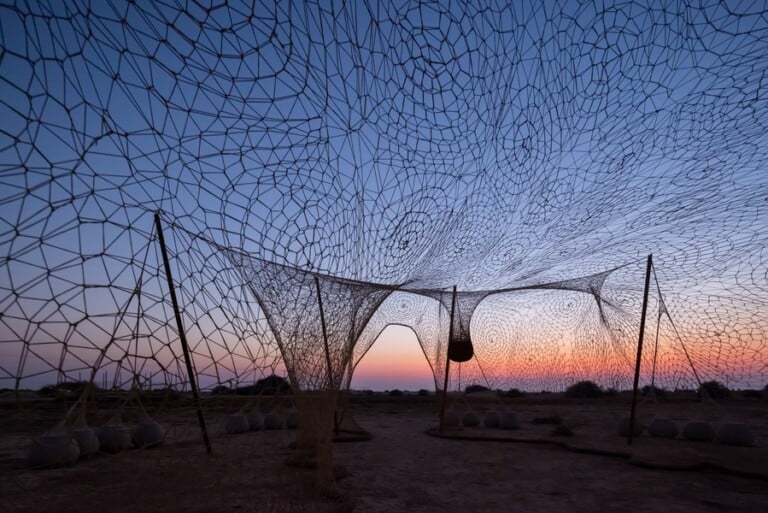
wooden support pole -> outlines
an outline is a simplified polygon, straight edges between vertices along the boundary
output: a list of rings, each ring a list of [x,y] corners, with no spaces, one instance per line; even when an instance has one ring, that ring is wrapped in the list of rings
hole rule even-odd
[[[661,305],[660,304],[659,313],[657,316],[657,321],[655,339],[654,351],[652,368],[651,385],[651,391],[653,399],[656,400],[655,373],[656,372],[658,348],[658,341],[660,329],[660,326],[662,315]]]
[[[647,260],[644,292],[638,342],[634,379],[632,401],[630,418],[630,422],[627,439],[627,444],[631,446],[633,437],[635,423],[637,396],[641,363],[642,350],[646,317],[651,274],[652,268],[652,254],[649,254]]]
[[[328,341],[327,330],[325,319],[322,299],[319,279],[317,275],[314,275],[314,279],[316,284],[316,288],[321,324],[324,346],[327,368],[329,386],[331,390],[334,388],[334,382]]]
[[[170,294],[178,331],[184,356],[190,384],[197,412],[198,421],[200,426],[207,453],[211,454],[211,446],[202,410],[201,402],[196,383],[195,375],[190,354],[183,324],[173,282],[172,274],[159,215],[156,211],[154,218],[160,247],[164,265]]]
[[[320,316],[326,361],[329,387],[331,393],[338,392],[335,388],[335,381],[333,375],[333,371],[329,347],[328,338],[323,306],[319,277],[314,274]],[[334,407],[334,432],[338,437],[338,430],[339,430],[337,414]]]
[[[454,285],[452,292],[452,299],[450,315],[448,339],[446,349],[446,362],[444,379],[443,400],[441,405],[439,423],[439,431],[442,432],[444,425],[444,416],[446,407],[448,391],[449,372],[450,368],[449,348],[453,334],[453,326],[457,291]]]

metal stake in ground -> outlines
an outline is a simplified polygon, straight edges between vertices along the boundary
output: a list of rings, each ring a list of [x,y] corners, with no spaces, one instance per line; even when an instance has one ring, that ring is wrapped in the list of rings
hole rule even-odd
[[[202,412],[201,403],[196,383],[195,376],[189,351],[187,341],[173,282],[171,270],[160,219],[159,213],[156,212],[154,216],[158,238],[166,274],[171,299],[186,365],[190,384],[197,411],[197,415],[207,453],[211,454],[211,447],[204,418]]]

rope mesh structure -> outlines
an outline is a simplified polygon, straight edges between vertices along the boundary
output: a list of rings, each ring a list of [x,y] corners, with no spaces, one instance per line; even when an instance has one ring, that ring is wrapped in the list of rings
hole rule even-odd
[[[351,382],[352,372],[384,327],[395,322],[412,327],[442,388],[453,285],[457,291],[459,337],[471,332],[475,356],[451,376],[451,388],[473,381],[529,389],[560,389],[582,377],[622,389],[631,382],[642,292],[644,256],[653,253],[655,266],[648,321],[648,344],[642,367],[642,383],[686,389],[707,378],[738,387],[764,386],[768,368],[768,11],[760,2],[681,2],[649,6],[631,2],[426,2],[196,2],[48,1],[0,4],[0,388],[25,388],[76,378],[123,388],[140,376],[152,386],[186,387],[186,379],[152,219],[161,211],[195,371],[203,387],[249,383],[267,374],[286,372],[298,388],[337,388]]]

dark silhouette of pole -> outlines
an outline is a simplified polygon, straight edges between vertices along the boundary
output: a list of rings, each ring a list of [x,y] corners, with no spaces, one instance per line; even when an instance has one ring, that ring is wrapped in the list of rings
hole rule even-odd
[[[321,324],[324,346],[327,368],[329,387],[331,393],[335,393],[335,381],[333,375],[333,371],[328,341],[327,331],[322,300],[319,277],[314,274]],[[338,437],[339,424],[336,410],[334,407],[334,432]]]
[[[654,351],[653,360],[651,382],[651,393],[655,401],[656,399],[655,374],[656,370],[658,347],[658,341],[660,329],[660,325],[662,316],[662,310],[663,302],[660,306],[658,315],[656,320],[657,322],[656,330]]]
[[[192,392],[197,412],[198,421],[200,426],[207,453],[211,454],[211,445],[209,439],[204,417],[202,411],[201,402],[196,383],[195,376],[190,355],[187,341],[173,282],[171,270],[160,219],[159,213],[156,212],[154,218],[160,247],[173,308],[177,326]]]
[[[319,279],[316,274],[314,278],[316,285],[316,289],[319,309],[321,324],[324,346],[327,368],[329,386],[332,390],[334,387],[334,382],[332,370],[332,365],[330,356],[326,325]]]
[[[444,417],[447,400],[449,373],[450,365],[449,350],[453,333],[453,326],[456,298],[456,286],[454,286],[452,292],[452,299],[450,315],[449,334],[446,349],[446,361],[444,381],[444,390],[443,399],[440,411],[439,430],[442,433],[444,425]]]
[[[650,282],[650,277],[652,269],[652,254],[649,254],[647,260],[644,292],[638,342],[634,379],[632,401],[629,430],[628,431],[627,444],[631,446],[633,437],[636,414],[636,408],[639,377],[645,325]]]

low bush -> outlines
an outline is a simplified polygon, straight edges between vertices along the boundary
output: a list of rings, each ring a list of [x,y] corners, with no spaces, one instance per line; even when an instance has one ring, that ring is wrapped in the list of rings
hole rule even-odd
[[[99,387],[86,381],[69,381],[56,384],[45,385],[38,390],[38,394],[45,396],[56,396],[64,394],[74,397],[80,396],[86,388],[90,387],[92,392],[96,392],[100,391]]]
[[[575,398],[596,398],[603,395],[603,391],[601,387],[592,381],[580,381],[573,384],[566,389],[565,394],[566,397]]]
[[[747,399],[762,399],[764,396],[764,392],[761,390],[749,389],[741,390],[740,393],[741,397]]]
[[[657,399],[666,398],[666,390],[658,387],[649,385],[644,385],[640,390],[640,394],[645,397],[650,396],[656,397]]]
[[[699,393],[700,397],[705,395],[713,399],[727,399],[730,395],[730,390],[726,386],[721,383],[713,380],[702,383],[699,389]]]
[[[216,395],[227,395],[231,394],[231,390],[228,386],[219,384],[220,385],[216,385],[211,391],[211,394]]]

